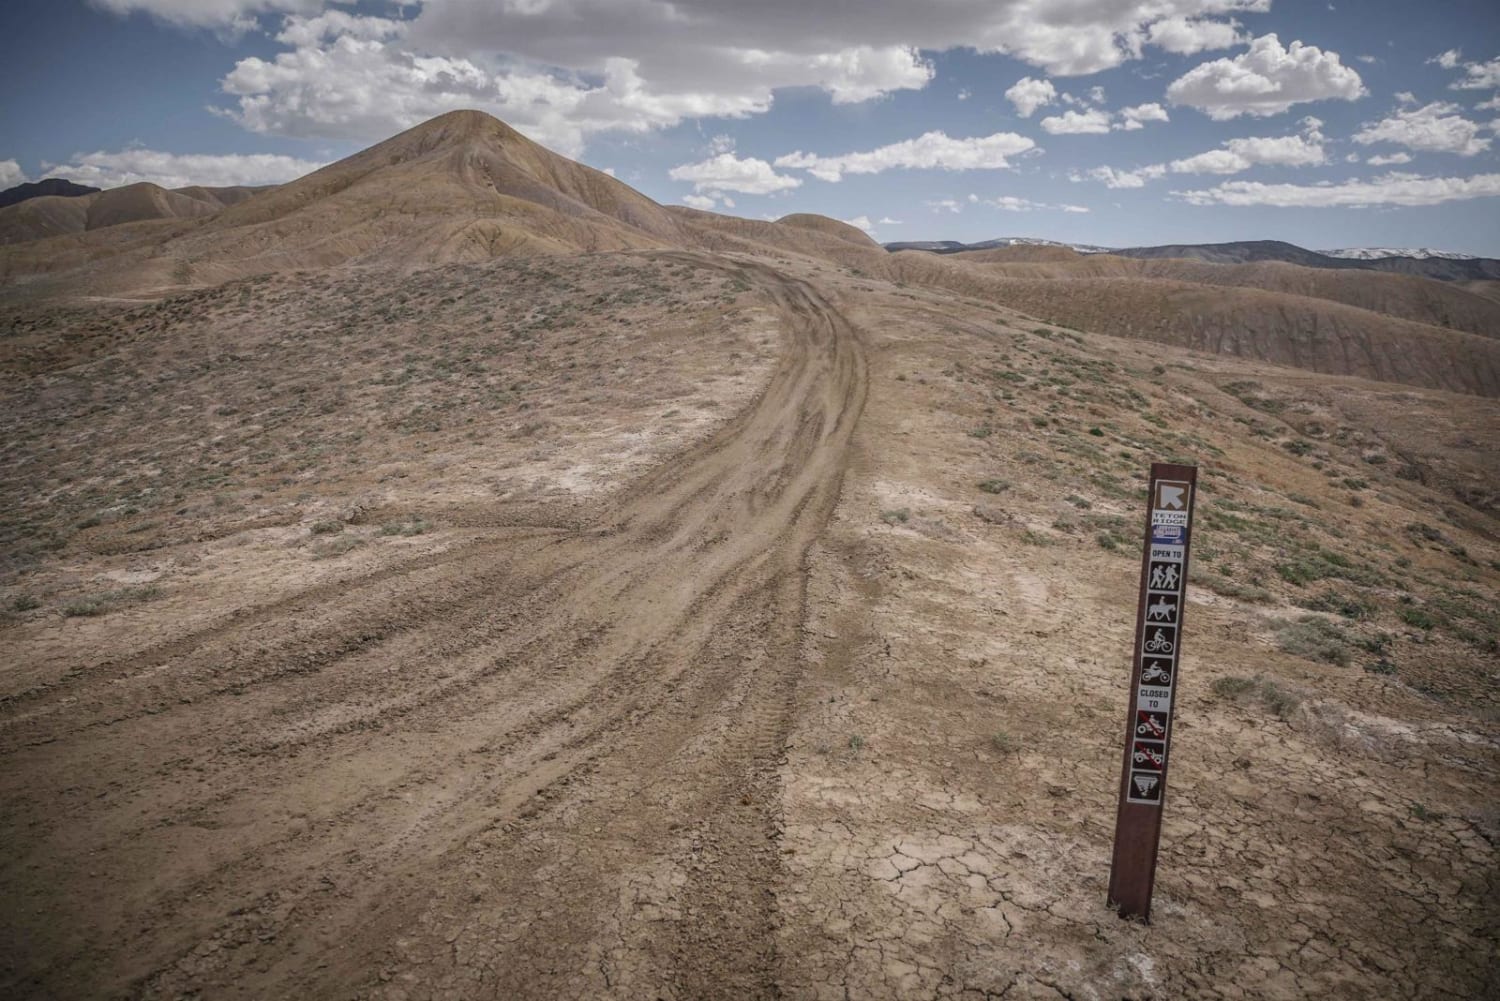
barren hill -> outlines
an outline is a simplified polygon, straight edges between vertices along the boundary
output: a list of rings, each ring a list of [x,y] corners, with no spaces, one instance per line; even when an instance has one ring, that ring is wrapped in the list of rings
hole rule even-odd
[[[214,214],[224,207],[244,200],[262,189],[251,187],[211,187],[194,186],[178,189],[166,189],[148,182],[137,183],[81,195],[52,195],[33,198],[0,210],[0,244],[19,244],[59,235],[74,234],[137,222],[195,219]]]
[[[185,273],[195,282],[217,282],[245,274],[342,264],[394,262],[409,266],[489,259],[513,253],[555,253],[683,245],[686,240],[673,215],[621,182],[543,149],[493,117],[477,112],[454,111],[311,174],[248,199],[231,199],[226,209],[176,193],[152,192],[154,212],[140,205],[144,193],[129,193],[136,217],[213,216],[197,226],[165,233],[110,234],[80,241],[38,241],[7,250],[0,264],[10,275],[83,269],[88,285],[101,291],[133,285],[169,285]],[[63,233],[89,228],[65,213],[80,211],[51,205],[31,210],[27,225]],[[104,192],[123,203],[128,195]],[[45,211],[46,222],[31,220]],[[111,217],[122,222],[128,211]]]
[[[676,248],[765,255],[782,252],[987,299],[1062,323],[1272,361],[1332,374],[1351,374],[1484,394],[1500,391],[1500,303],[1454,284],[1360,270],[1333,271],[1279,263],[1228,264],[1078,253],[1065,247],[1020,245],[941,256],[885,252],[862,231],[827,217],[797,213],[770,223],[658,204],[618,180],[548,151],[496,119],[478,112],[448,113],[298,180],[254,195],[190,188],[175,192],[140,184],[78,199],[37,199],[1,212],[65,235],[0,249],[0,273],[31,294],[86,289],[98,294],[184,285],[208,285],[260,273],[345,265],[423,267],[508,256]],[[1234,259],[1286,255],[1283,245],[1235,244],[1211,252]]]
[[[507,253],[595,251],[681,244],[682,232],[670,213],[618,180],[545,150],[495,118],[476,112],[452,112],[222,213],[183,242],[183,253],[242,268],[276,268],[325,265],[346,261],[424,264],[490,259]]]
[[[1018,247],[954,254],[948,260],[995,265],[994,271],[1007,277],[1067,280],[1082,278],[1144,278],[1253,289],[1332,301],[1415,322],[1500,338],[1500,310],[1493,300],[1457,282],[1441,282],[1405,275],[1352,270],[1341,271],[1304,267],[1285,263],[1217,264],[1187,259],[1133,259],[1103,254],[1081,255],[1063,248]]]
[[[1477,258],[1464,259],[1396,257],[1365,259],[1339,258],[1309,250],[1281,241],[1264,240],[1192,245],[1168,245],[1120,249],[1112,252],[1118,255],[1142,259],[1189,259],[1221,264],[1267,262],[1281,262],[1316,268],[1340,270],[1367,270],[1414,275],[1442,280],[1500,279],[1500,260]]]
[[[1163,278],[1132,277],[1020,278],[997,274],[993,265],[969,264],[916,251],[891,255],[890,275],[902,280],[950,289],[968,296],[997,302],[1055,323],[1259,359],[1330,374],[1355,374],[1375,379],[1444,388],[1483,395],[1500,395],[1500,338],[1437,327],[1321,299],[1251,288],[1227,288]]]

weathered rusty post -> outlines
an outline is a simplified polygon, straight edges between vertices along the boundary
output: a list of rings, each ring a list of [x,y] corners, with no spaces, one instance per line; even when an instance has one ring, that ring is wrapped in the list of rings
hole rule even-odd
[[[1179,686],[1184,612],[1197,467],[1153,462],[1150,471],[1149,508],[1145,536],[1117,818],[1108,899],[1122,917],[1149,920],[1168,775],[1175,692]]]

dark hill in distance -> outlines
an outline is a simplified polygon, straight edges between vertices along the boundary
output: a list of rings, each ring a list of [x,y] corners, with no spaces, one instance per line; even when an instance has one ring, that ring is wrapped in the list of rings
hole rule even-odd
[[[1434,257],[1422,258],[1396,256],[1365,259],[1334,257],[1281,241],[1237,241],[1217,244],[1181,244],[1113,249],[1067,245],[1083,253],[1104,253],[1136,259],[1172,259],[1193,260],[1216,264],[1238,264],[1276,262],[1329,270],[1372,270],[1450,281],[1500,280],[1500,260],[1484,258],[1454,259]],[[1010,244],[1010,239],[965,244],[952,241],[932,241],[885,244],[888,251],[917,250],[946,254],[988,249]]]
[[[102,189],[76,183],[60,178],[49,178],[34,182],[28,182],[0,191],[0,208],[16,204],[33,198],[45,196],[76,197],[96,193]]]

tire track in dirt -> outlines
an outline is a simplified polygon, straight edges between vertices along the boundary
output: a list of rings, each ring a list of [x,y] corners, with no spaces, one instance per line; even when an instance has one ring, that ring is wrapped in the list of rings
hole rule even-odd
[[[514,997],[575,993],[743,998],[775,995],[780,764],[799,670],[807,555],[834,508],[868,380],[859,332],[815,289],[751,260],[660,253],[661,257],[721,268],[757,286],[774,301],[787,329],[784,355],[758,399],[718,434],[657,467],[567,530],[527,529],[285,599],[0,703],[0,832],[12,849],[0,864],[0,883],[17,903],[0,921],[0,991],[17,996],[99,995],[325,996],[386,991]],[[504,524],[505,512],[472,512],[474,524]]]

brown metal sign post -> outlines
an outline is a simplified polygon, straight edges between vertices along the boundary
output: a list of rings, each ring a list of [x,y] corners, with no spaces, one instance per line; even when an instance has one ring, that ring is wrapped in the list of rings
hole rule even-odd
[[[1174,699],[1178,684],[1192,519],[1197,467],[1153,462],[1150,472],[1150,507],[1146,527],[1120,789],[1108,899],[1122,917],[1149,920],[1168,774]]]

